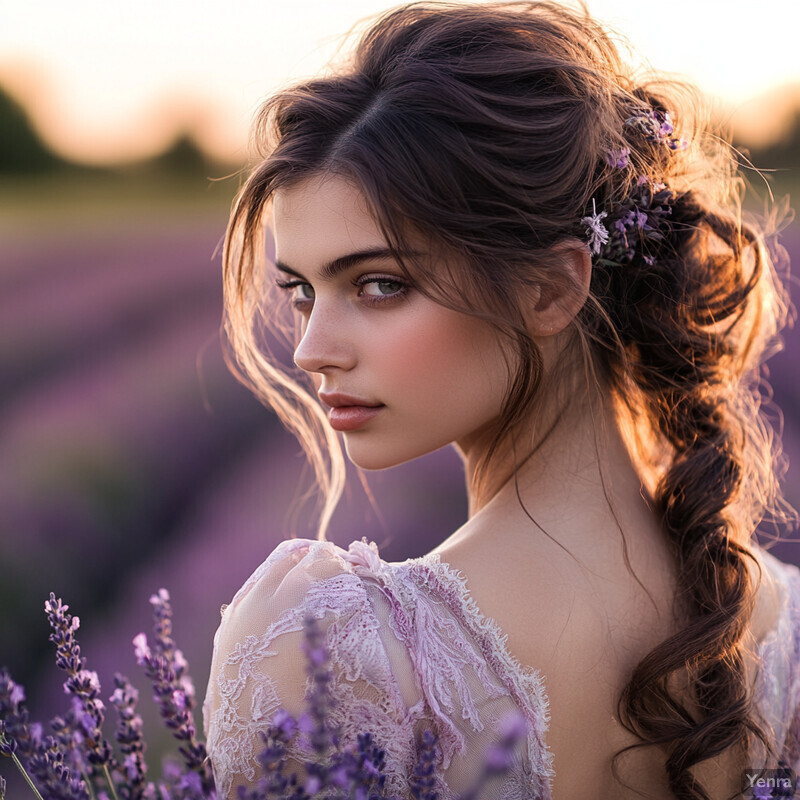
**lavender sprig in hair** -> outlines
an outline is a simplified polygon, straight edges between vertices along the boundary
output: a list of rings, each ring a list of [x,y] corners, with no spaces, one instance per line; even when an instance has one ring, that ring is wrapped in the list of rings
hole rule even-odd
[[[634,129],[644,136],[647,140],[660,143],[671,150],[681,150],[688,148],[688,142],[679,137],[673,136],[674,126],[669,114],[658,109],[642,108],[634,111],[624,124]]]
[[[593,197],[592,202],[592,214],[583,217],[581,221],[585,228],[591,253],[596,255],[602,252],[603,246],[609,241],[609,232],[603,223],[602,220],[608,216],[606,211],[597,212],[595,199]]]
[[[652,265],[657,251],[662,245],[672,228],[671,218],[673,206],[678,198],[677,194],[662,183],[654,182],[642,175],[638,181],[634,190],[620,203],[614,206],[613,215],[614,221],[610,228],[608,240],[602,246],[596,263],[612,266],[619,266],[631,263],[638,255],[647,265]]]
[[[670,231],[670,218],[677,195],[664,184],[645,175],[641,175],[627,196],[598,212],[596,199],[592,197],[592,212],[581,219],[588,245],[596,263],[608,266],[620,266],[633,262],[638,254],[647,265],[654,264],[655,253]],[[661,144],[671,152],[689,147],[685,140],[674,135],[674,126],[669,114],[657,109],[642,108],[634,110],[624,123],[649,141]],[[620,149],[608,149],[605,154],[606,164],[618,170],[628,169],[631,164],[631,149],[624,147]]]

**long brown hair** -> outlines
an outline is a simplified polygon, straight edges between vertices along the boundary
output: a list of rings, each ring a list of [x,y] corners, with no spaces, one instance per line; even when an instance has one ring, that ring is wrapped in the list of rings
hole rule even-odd
[[[586,15],[546,1],[469,5],[427,2],[410,4],[379,17],[362,37],[349,62],[330,75],[281,92],[262,107],[255,133],[261,159],[240,193],[229,227],[224,253],[225,331],[232,347],[231,368],[296,431],[314,467],[325,499],[320,538],[342,489],[344,469],[340,448],[313,398],[265,353],[262,327],[276,318],[265,277],[264,217],[275,190],[316,174],[333,172],[357,183],[403,270],[412,270],[400,255],[409,232],[428,241],[432,252],[456,256],[427,280],[425,291],[438,302],[489,321],[514,343],[519,358],[493,442],[477,474],[487,474],[495,451],[529,414],[542,382],[542,358],[524,323],[520,285],[551,285],[565,279],[551,253],[558,242],[585,235],[581,221],[594,207],[609,208],[630,196],[641,176],[668,186],[672,194],[668,234],[646,253],[641,247],[623,266],[595,258],[589,298],[574,322],[574,338],[594,377],[614,394],[621,414],[637,426],[639,449],[664,531],[676,559],[682,628],[641,660],[619,700],[620,719],[645,745],[662,747],[669,786],[678,798],[708,798],[690,768],[735,746],[749,748],[757,737],[776,758],[768,736],[755,721],[744,669],[742,641],[756,596],[748,567],[750,537],[765,514],[785,514],[775,470],[776,439],[760,414],[759,367],[786,318],[787,302],[760,230],[742,221],[739,179],[730,149],[708,131],[696,96],[686,87],[660,81],[638,82],[624,65],[607,33]],[[670,111],[687,148],[670,149],[624,124],[635,108]],[[694,712],[675,696],[668,681],[682,669],[688,672]],[[625,149],[629,163],[622,169],[607,156]]]

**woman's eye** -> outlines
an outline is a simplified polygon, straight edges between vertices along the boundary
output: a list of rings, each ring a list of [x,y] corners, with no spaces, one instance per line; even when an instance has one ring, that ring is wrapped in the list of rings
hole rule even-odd
[[[361,293],[369,297],[380,298],[384,298],[396,296],[404,293],[405,288],[405,284],[398,280],[386,279],[372,279],[364,281],[361,285]]]
[[[313,287],[307,283],[300,283],[295,285],[294,290],[292,293],[292,299],[295,301],[301,301],[314,299],[315,295]]]
[[[293,305],[298,307],[314,299],[315,295],[313,287],[309,284],[305,282],[296,280],[290,281],[283,281],[279,280],[275,282],[279,288],[284,291],[290,293],[290,298]]]

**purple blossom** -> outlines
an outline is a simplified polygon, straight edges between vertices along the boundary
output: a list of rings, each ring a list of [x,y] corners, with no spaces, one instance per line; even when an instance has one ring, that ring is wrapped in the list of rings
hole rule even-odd
[[[83,707],[78,697],[72,697],[72,708],[63,716],[55,716],[50,723],[50,727],[57,741],[59,750],[64,756],[64,763],[69,767],[73,774],[90,775],[93,771],[93,766],[89,763],[87,754],[83,751],[86,738],[79,719],[83,714]],[[32,737],[36,742],[35,747],[42,748],[45,736],[44,731],[40,725],[34,733],[32,725]]]
[[[632,262],[639,256],[645,265],[652,266],[655,262],[655,254],[672,228],[669,218],[678,196],[661,182],[652,181],[645,176],[640,176],[633,191],[620,202],[611,205],[608,210],[611,220],[608,240],[601,245],[599,264],[618,266]]]
[[[149,598],[153,607],[154,631],[152,646],[148,645],[147,638],[143,633],[133,639],[137,661],[144,669],[153,686],[155,701],[159,708],[162,719],[181,745],[179,750],[187,767],[198,774],[204,791],[211,791],[213,780],[204,744],[198,741],[193,717],[194,699],[194,688],[187,674],[188,665],[181,651],[176,648],[172,635],[172,612],[168,592],[163,588]]]
[[[297,724],[293,716],[285,709],[281,708],[273,715],[271,722],[271,726],[278,728],[287,739],[291,739],[297,727]]]
[[[612,149],[606,150],[606,162],[612,167],[619,169],[624,169],[630,164],[630,148],[624,147],[618,150]]]
[[[144,666],[146,662],[151,656],[151,652],[148,646],[146,634],[140,633],[133,638],[134,654],[137,662],[140,666]]]
[[[122,756],[120,764],[112,755],[110,746],[103,737],[102,726],[105,707],[100,697],[101,687],[96,673],[87,668],[74,634],[80,626],[79,618],[69,615],[67,606],[52,594],[45,607],[51,626],[51,640],[56,644],[56,664],[69,674],[64,686],[72,701],[69,712],[50,721],[53,735],[46,735],[40,722],[29,726],[24,704],[24,689],[12,681],[6,670],[0,670],[0,749],[22,757],[17,761],[30,786],[48,800],[209,800],[216,800],[210,770],[205,761],[205,748],[194,739],[193,720],[174,731],[182,742],[181,751],[186,761],[200,761],[200,767],[165,769],[165,779],[156,783],[147,783],[141,717],[136,713],[137,691],[123,676],[115,675],[115,688],[109,700],[120,718],[115,737]],[[182,712],[190,712],[193,705],[194,687],[188,673],[188,664],[171,640],[171,613],[166,592],[159,592],[152,598],[157,602],[156,635],[152,652],[143,636],[138,642],[142,657],[159,660],[160,676],[169,683],[169,698]]]
[[[504,716],[500,724],[499,729],[504,742],[507,744],[514,744],[528,737],[530,726],[527,718],[521,711],[514,709]]]
[[[331,745],[333,735],[340,733],[331,729],[328,723],[328,718],[332,705],[332,700],[328,688],[332,675],[328,666],[329,656],[324,641],[324,634],[313,617],[306,617],[305,622],[305,637],[301,646],[308,660],[308,670],[312,685],[309,701],[310,716],[314,726],[310,732],[305,730],[309,725],[309,720],[301,718],[297,723],[301,731],[310,733],[311,744],[317,755],[324,756]]]
[[[56,737],[47,736],[27,761],[27,769],[44,797],[50,800],[89,800],[90,795],[85,782],[82,778],[73,776]]]
[[[25,701],[24,689],[18,684],[13,681],[7,670],[3,669],[0,673],[0,754],[7,756],[18,750],[23,757],[31,750],[33,743]]]
[[[115,738],[124,757],[123,767],[129,786],[127,793],[128,800],[141,800],[145,792],[147,766],[144,759],[145,745],[142,733],[142,719],[136,712],[136,704],[138,700],[138,692],[123,675],[115,674],[114,681],[116,687],[109,700],[117,713],[118,721]]]
[[[11,688],[10,699],[12,704],[17,705],[21,704],[25,702],[25,693],[23,688],[21,685],[11,682]]]
[[[176,708],[181,711],[185,711],[187,707],[187,700],[186,696],[184,692],[179,690],[174,690],[172,693],[172,700]]]
[[[178,782],[178,788],[185,792],[187,791],[193,794],[200,795],[202,794],[203,788],[201,778],[196,772],[189,772],[181,775],[180,779]]]
[[[646,108],[641,108],[634,111],[624,124],[636,130],[648,140],[661,143],[673,151],[687,148],[689,143],[684,140],[673,136],[674,126],[669,114],[656,109]]]
[[[603,245],[607,243],[609,239],[609,233],[601,221],[608,216],[606,211],[596,212],[596,200],[592,198],[592,214],[583,217],[581,222],[585,227],[585,233],[588,238],[591,253],[596,255],[600,253]]]
[[[5,720],[0,720],[0,755],[7,757],[11,757],[16,751],[17,747],[17,743],[15,739],[8,736],[6,724]]]
[[[311,714],[303,714],[298,721],[284,709],[279,709],[273,716],[269,730],[263,736],[265,747],[259,759],[266,772],[255,787],[238,789],[239,800],[264,800],[275,797],[291,800],[309,800],[322,797],[361,798],[365,800],[391,800],[386,793],[385,751],[374,742],[371,733],[358,734],[357,742],[338,747],[339,731],[329,727],[328,717],[334,702],[328,690],[330,677],[328,652],[324,642],[324,635],[314,618],[305,619],[305,647],[308,670],[313,686],[310,696]],[[409,782],[410,795],[417,800],[436,800],[441,779],[437,774],[441,753],[436,734],[427,728],[417,742],[417,762]],[[473,800],[489,776],[506,771],[514,759],[513,752],[517,744],[528,732],[528,721],[520,712],[510,714],[501,722],[499,743],[489,752],[482,776],[472,792],[463,796],[461,800]],[[334,747],[332,752],[315,749],[304,762],[306,776],[301,787],[296,773],[286,778],[283,773],[288,746],[294,742],[303,729],[318,731],[320,726],[325,727]]]
[[[85,661],[81,656],[80,649],[74,634],[79,627],[79,620],[68,613],[69,606],[64,604],[51,593],[49,601],[45,603],[45,608],[51,628],[50,640],[56,645],[56,665],[67,673],[68,677],[64,685],[65,692],[74,696],[80,701],[82,712],[78,716],[78,720],[85,733],[89,763],[97,767],[102,767],[113,764],[111,747],[102,734],[102,726],[104,718],[104,706],[98,697],[100,686],[96,673],[85,668]]]
[[[503,719],[500,725],[501,741],[489,747],[485,757],[483,769],[483,774],[476,785],[467,794],[462,796],[461,800],[474,800],[483,786],[490,776],[505,773],[515,762],[515,752],[518,744],[526,739],[529,731],[529,723],[524,714],[518,709],[513,709]]]
[[[490,773],[502,772],[510,767],[512,763],[512,756],[503,748],[497,745],[493,745],[488,751],[485,761],[485,769]]]

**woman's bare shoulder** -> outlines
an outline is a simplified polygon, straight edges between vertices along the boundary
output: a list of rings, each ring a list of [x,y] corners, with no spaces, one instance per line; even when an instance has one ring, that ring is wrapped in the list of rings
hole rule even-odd
[[[637,571],[647,592],[633,579],[625,583],[623,573],[594,571],[594,579],[586,580],[587,573],[569,556],[560,557],[558,548],[536,546],[510,537],[466,537],[436,549],[441,558],[464,575],[472,597],[485,616],[492,618],[507,636],[507,650],[522,663],[539,671],[543,678],[550,711],[550,725],[546,739],[553,756],[554,796],[571,796],[590,787],[599,796],[613,796],[619,788],[610,772],[610,760],[614,753],[635,741],[619,722],[616,702],[639,661],[677,630],[673,617],[674,573],[666,562],[659,569],[657,561]],[[755,562],[751,567],[756,594],[749,632],[755,645],[774,629],[785,606],[786,587],[782,571],[772,565],[772,558],[755,550],[756,563],[762,567],[760,583]],[[661,797],[661,787],[652,786],[652,776],[660,773],[661,762],[645,751],[629,759],[627,775]],[[730,765],[713,763],[705,769],[711,785],[728,786],[722,776]],[[585,788],[581,783],[580,774],[592,777]],[[568,768],[576,763],[583,765],[579,772]]]

